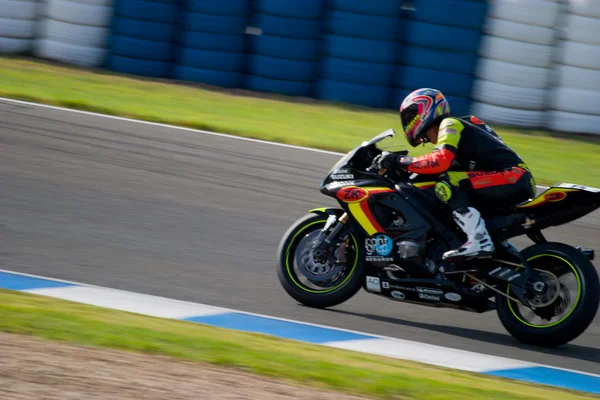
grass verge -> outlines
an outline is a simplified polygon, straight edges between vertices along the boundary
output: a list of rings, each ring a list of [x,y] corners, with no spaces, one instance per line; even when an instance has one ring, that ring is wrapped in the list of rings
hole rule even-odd
[[[29,335],[77,344],[165,355],[187,360],[230,367],[261,375],[326,389],[331,389],[379,399],[471,399],[475,398],[496,399],[596,399],[600,397],[516,382],[398,360],[366,355],[359,353],[303,344],[267,336],[214,328],[192,323],[154,318],[22,293],[0,290],[0,331]]]
[[[306,99],[260,94],[239,90],[210,89],[180,85],[170,81],[163,82],[120,76],[103,71],[89,71],[19,58],[0,57],[0,96],[45,103],[71,108],[221,132],[242,136],[326,149],[344,151],[388,128],[394,128],[399,135],[395,142],[402,145],[406,143],[397,113],[390,110],[383,111],[351,106],[346,106]],[[517,130],[494,126],[504,139],[521,155],[531,168],[539,184],[552,184],[558,182],[570,182],[600,187],[600,138],[566,136],[560,137],[539,131],[522,132]],[[432,147],[421,147],[410,151],[416,155],[429,151]]]

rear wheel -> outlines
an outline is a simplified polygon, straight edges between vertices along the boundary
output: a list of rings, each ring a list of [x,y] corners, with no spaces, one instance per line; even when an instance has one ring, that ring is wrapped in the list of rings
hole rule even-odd
[[[279,245],[277,270],[279,281],[288,294],[293,298],[303,304],[311,307],[322,308],[334,306],[351,298],[362,286],[364,262],[356,237],[350,232],[341,245],[332,250],[339,262],[331,262],[327,256],[317,249],[313,249],[312,243],[317,237],[320,231],[326,224],[327,216],[314,214],[308,214],[297,221],[291,226],[283,237]]]
[[[514,337],[524,343],[550,347],[558,346],[573,340],[585,331],[593,320],[598,309],[600,284],[595,266],[578,250],[562,243],[543,243],[526,248],[522,253],[531,265],[537,270],[548,285],[549,289],[546,295],[532,300],[537,306],[535,310],[498,294],[496,301],[499,318],[506,330]],[[505,292],[510,295],[512,290],[509,284]]]

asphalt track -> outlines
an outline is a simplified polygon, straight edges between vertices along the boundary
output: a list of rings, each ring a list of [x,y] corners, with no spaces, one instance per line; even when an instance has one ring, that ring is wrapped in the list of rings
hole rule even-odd
[[[301,149],[278,146],[191,131],[4,101],[0,99],[0,268],[219,306],[412,340],[600,374],[600,317],[579,339],[559,349],[546,350],[518,344],[503,328],[494,312],[482,315],[397,303],[362,292],[343,305],[327,310],[314,310],[299,305],[282,291],[274,271],[276,247],[281,236],[290,224],[312,207],[335,204],[317,191],[322,178],[339,156]],[[596,248],[600,231],[600,213],[595,213],[575,223],[546,231],[549,239]],[[519,238],[513,242],[520,247],[531,242]]]

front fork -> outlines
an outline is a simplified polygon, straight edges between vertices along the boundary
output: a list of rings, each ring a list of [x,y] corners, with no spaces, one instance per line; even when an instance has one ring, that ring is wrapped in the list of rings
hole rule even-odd
[[[347,227],[348,219],[348,213],[343,213],[339,218],[333,214],[329,216],[325,225],[321,230],[318,237],[315,240],[313,249],[321,250],[332,263],[339,263],[334,250],[338,246],[333,246],[338,244],[337,237]],[[332,226],[333,226],[332,232],[327,233]]]

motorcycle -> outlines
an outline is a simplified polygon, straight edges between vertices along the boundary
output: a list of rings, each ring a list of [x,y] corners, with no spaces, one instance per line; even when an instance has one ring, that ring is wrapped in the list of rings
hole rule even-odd
[[[600,189],[565,183],[554,185],[535,198],[507,209],[487,211],[484,204],[480,210],[496,246],[492,258],[467,260],[453,263],[441,259],[444,252],[462,245],[467,238],[452,219],[451,212],[435,195],[436,177],[416,174],[405,171],[377,170],[372,160],[383,151],[376,144],[396,134],[391,128],[346,153],[330,170],[320,188],[321,193],[336,199],[340,207],[315,208],[295,222],[283,236],[279,244],[277,270],[279,281],[287,293],[299,303],[316,308],[332,307],[352,298],[361,288],[369,293],[401,302],[480,313],[495,310],[505,329],[515,338],[523,343],[552,347],[570,342],[584,332],[595,317],[599,304],[600,282],[593,262],[595,251],[556,242],[548,242],[542,233],[543,229],[564,224],[579,218],[600,207]],[[524,234],[535,243],[520,251],[507,240]]]

